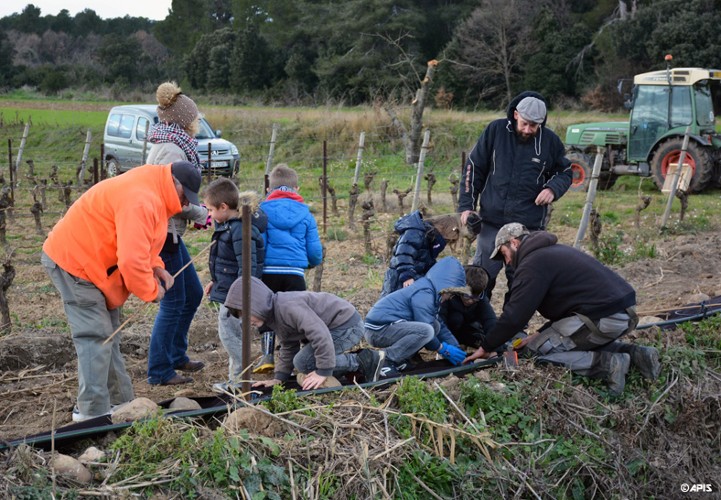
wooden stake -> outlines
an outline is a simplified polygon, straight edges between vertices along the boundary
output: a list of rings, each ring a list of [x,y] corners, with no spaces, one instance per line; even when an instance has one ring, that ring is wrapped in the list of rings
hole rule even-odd
[[[143,307],[134,314],[129,317],[103,342],[103,346],[107,343],[124,327],[141,312],[142,312],[152,303],[146,302]],[[195,262],[198,257],[211,248],[215,241],[210,241],[212,242],[203,249],[194,257],[172,276],[174,279],[178,276],[188,267]]]

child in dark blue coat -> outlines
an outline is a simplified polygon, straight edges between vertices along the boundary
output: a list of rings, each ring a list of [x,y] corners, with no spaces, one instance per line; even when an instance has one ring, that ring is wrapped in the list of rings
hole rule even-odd
[[[393,228],[400,236],[394,247],[388,268],[386,272],[381,293],[381,298],[399,289],[409,286],[415,281],[424,276],[429,269],[436,263],[436,259],[446,246],[446,240],[431,222],[425,221],[420,211],[415,211],[398,219]]]
[[[242,326],[240,320],[230,315],[224,303],[231,285],[242,274],[243,242],[242,218],[239,208],[241,204],[251,206],[251,272],[253,276],[261,278],[264,267],[265,245],[262,233],[266,231],[267,219],[265,214],[258,206],[258,195],[251,191],[240,193],[237,187],[230,179],[222,178],[214,181],[205,189],[204,201],[210,215],[215,222],[215,230],[212,239],[215,243],[210,249],[209,266],[212,281],[204,288],[211,301],[219,304],[218,321],[219,337],[229,356],[229,382],[214,384],[213,388],[222,392],[238,388],[243,370],[242,361]]]

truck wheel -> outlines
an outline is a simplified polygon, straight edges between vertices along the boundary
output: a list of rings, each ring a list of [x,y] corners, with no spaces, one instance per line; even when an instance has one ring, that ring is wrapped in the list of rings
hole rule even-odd
[[[108,178],[114,177],[120,174],[120,168],[118,160],[112,157],[107,160],[106,165],[106,173]]]
[[[708,150],[694,141],[690,141],[686,155],[685,163],[689,164],[693,173],[688,190],[693,193],[699,193],[708,186],[711,180],[713,168],[713,160]],[[682,138],[672,138],[661,143],[651,158],[651,169],[654,180],[658,188],[662,190],[670,164],[677,163],[680,157],[683,142]]]
[[[592,167],[589,156],[583,153],[576,151],[572,151],[567,154],[566,157],[571,163],[572,175],[572,183],[569,189],[571,191],[579,191],[583,192],[587,190],[592,171]]]

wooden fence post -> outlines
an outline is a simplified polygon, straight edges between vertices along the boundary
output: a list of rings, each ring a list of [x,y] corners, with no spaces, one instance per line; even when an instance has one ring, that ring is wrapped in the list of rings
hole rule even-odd
[[[353,184],[357,184],[359,175],[360,168],[362,163],[362,159],[364,147],[365,137],[365,133],[364,131],[360,133],[359,143],[356,161]]]
[[[580,225],[576,237],[574,244],[574,248],[579,248],[581,240],[584,238],[594,200],[595,200],[596,190],[603,160],[604,150],[600,147],[598,147],[592,171],[585,204]]]
[[[19,149],[18,150],[18,155],[14,167],[14,175],[15,179],[17,179],[18,175],[19,166],[21,162],[26,142],[29,134],[30,122],[28,121],[25,126]]]
[[[274,153],[277,137],[278,125],[274,123],[272,126],[272,132],[267,161],[266,162],[264,180],[264,190],[263,197],[267,195],[269,184],[269,174],[271,170],[273,162],[274,157]]]
[[[323,231],[324,237],[327,233],[327,190],[328,186],[327,181],[327,142],[328,141],[324,140],[322,149],[323,153],[322,166],[322,183],[321,181],[322,189],[323,213]]]
[[[7,218],[7,211],[10,206],[12,202],[10,195],[10,191],[7,186],[3,186],[0,196],[0,244],[5,245],[7,242],[6,238]]]
[[[424,162],[425,158],[428,148],[430,137],[430,130],[426,129],[417,167],[417,172],[416,181],[411,211],[417,210],[419,205],[420,191],[421,180],[423,177]]]
[[[92,135],[90,130],[88,130],[86,136],[86,140],[83,152],[79,170],[78,175],[78,187],[84,185],[87,160],[88,159],[90,147]]]
[[[678,162],[678,166],[675,171],[666,207],[661,222],[661,227],[665,228],[670,214],[673,201],[677,191],[681,172],[684,166],[688,147],[691,127],[689,124],[685,131],[682,147]]]

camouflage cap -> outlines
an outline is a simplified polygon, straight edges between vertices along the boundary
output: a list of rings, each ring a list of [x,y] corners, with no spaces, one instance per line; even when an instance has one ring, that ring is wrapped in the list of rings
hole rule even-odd
[[[501,227],[496,236],[495,241],[495,248],[490,258],[498,261],[504,257],[500,251],[501,246],[507,243],[513,239],[521,236],[530,234],[529,230],[526,227],[519,223],[510,223]]]

